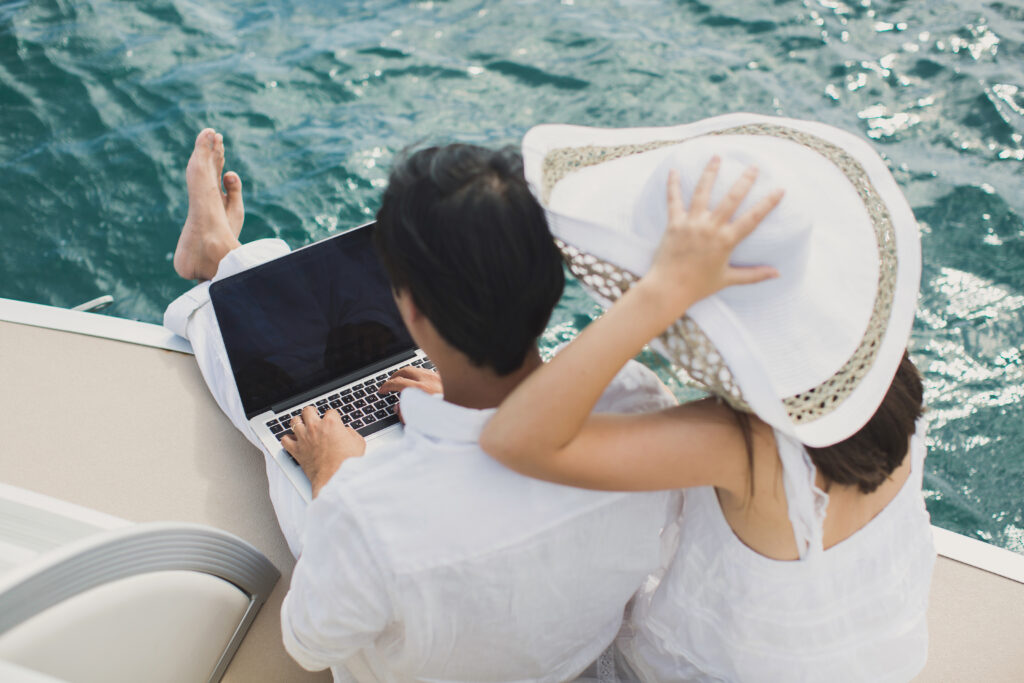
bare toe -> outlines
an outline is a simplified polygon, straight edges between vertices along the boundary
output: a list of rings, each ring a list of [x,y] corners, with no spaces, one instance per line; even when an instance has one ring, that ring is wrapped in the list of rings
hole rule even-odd
[[[221,178],[223,175],[223,169],[225,162],[225,151],[222,134],[218,133],[215,136],[213,146],[213,154],[217,178]]]
[[[207,150],[212,150],[216,134],[215,130],[211,128],[205,128],[198,133],[196,139],[193,153],[206,151]]]
[[[229,226],[237,239],[242,228],[244,220],[244,209],[241,180],[237,173],[233,172],[229,172],[223,175],[223,183],[226,191],[225,200],[225,208]]]

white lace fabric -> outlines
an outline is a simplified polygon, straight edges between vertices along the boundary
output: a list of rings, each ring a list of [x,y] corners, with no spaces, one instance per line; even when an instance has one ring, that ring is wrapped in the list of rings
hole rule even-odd
[[[786,474],[785,489],[802,559],[790,562],[768,559],[743,544],[729,527],[712,486],[687,490],[679,528],[679,544],[673,561],[661,583],[637,596],[632,616],[633,635],[620,639],[620,647],[631,665],[644,681],[908,681],[923,668],[927,655],[927,603],[935,554],[929,520],[921,494],[921,475],[925,453],[923,422],[919,422],[911,447],[911,475],[893,500],[871,522],[844,541],[824,551],[821,546],[822,526],[828,498],[814,486],[814,469],[803,448],[779,440]]]

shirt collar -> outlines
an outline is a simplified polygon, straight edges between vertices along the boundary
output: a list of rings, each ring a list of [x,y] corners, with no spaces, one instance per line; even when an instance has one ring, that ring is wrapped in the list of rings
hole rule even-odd
[[[407,388],[401,392],[401,411],[407,429],[412,429],[432,438],[460,442],[477,443],[485,425],[496,412],[495,408],[480,410],[463,407],[444,401],[442,396],[429,394],[417,388]]]

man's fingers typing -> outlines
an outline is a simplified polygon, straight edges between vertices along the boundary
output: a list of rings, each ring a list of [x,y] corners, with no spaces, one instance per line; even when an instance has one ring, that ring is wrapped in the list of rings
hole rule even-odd
[[[436,372],[421,368],[407,367],[399,370],[379,387],[379,394],[386,394],[399,392],[406,388],[414,387],[430,393],[441,393],[442,389],[440,377]]]
[[[286,434],[280,441],[283,448],[290,454],[294,456],[298,445],[296,438],[292,435]]]
[[[379,394],[395,393],[399,392],[406,388],[419,385],[417,381],[408,377],[400,377],[396,375],[384,382],[379,389]]]

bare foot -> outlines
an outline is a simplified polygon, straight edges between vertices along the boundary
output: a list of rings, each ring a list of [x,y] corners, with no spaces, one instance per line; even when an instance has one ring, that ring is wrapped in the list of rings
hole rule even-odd
[[[185,279],[209,280],[215,274],[220,261],[229,251],[240,246],[237,236],[241,228],[241,220],[236,227],[230,224],[226,207],[233,199],[237,199],[237,207],[241,208],[241,181],[229,186],[229,193],[223,194],[220,189],[220,172],[223,166],[223,144],[214,130],[208,128],[200,132],[186,170],[189,201],[188,215],[175,251],[173,261],[175,271]],[[220,147],[219,162],[217,152],[218,142]]]
[[[225,158],[225,151],[222,134],[215,134],[214,153],[218,179],[223,179],[223,185],[224,189],[221,193],[222,200],[228,219],[229,226],[236,238],[240,235],[244,220],[244,207],[242,197],[242,186],[240,178],[236,172],[223,173]]]

